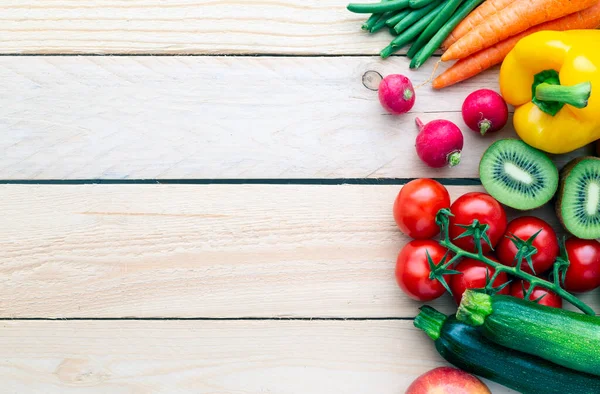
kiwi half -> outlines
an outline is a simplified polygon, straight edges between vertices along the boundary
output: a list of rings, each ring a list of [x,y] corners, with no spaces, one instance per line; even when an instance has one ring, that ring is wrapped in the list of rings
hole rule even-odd
[[[590,156],[575,159],[568,163],[561,172],[561,179],[556,207],[557,215],[567,231],[582,239],[593,239],[600,238],[600,158]]]
[[[495,142],[488,148],[482,157],[479,168],[481,181],[485,189],[500,202],[510,207],[520,210],[527,210],[536,208],[548,202],[554,195],[558,187],[559,176],[556,166],[544,153],[531,147],[521,140],[513,139],[503,139]]]

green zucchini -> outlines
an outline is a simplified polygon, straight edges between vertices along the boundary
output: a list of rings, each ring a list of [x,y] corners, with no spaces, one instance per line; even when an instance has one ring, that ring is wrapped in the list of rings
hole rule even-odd
[[[556,308],[549,307],[514,297],[499,295],[492,296],[472,290],[464,294],[456,315],[458,319],[468,324],[481,327],[483,335],[500,345],[534,355],[568,368],[600,376],[600,317],[587,315]]]
[[[425,305],[414,321],[414,325],[427,333],[435,342],[436,349],[443,358],[457,367],[465,371],[488,379],[525,394],[600,394],[600,377],[568,369],[531,355],[511,350],[496,344],[484,337],[478,328],[458,321],[455,316],[447,316]]]

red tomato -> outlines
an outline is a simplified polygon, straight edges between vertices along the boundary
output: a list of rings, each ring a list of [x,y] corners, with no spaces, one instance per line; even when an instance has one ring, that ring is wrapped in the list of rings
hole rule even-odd
[[[595,240],[584,240],[574,237],[570,237],[565,243],[566,249],[570,264],[567,270],[564,286],[565,289],[572,292],[584,292],[592,290],[600,286],[600,243]]]
[[[393,212],[395,220],[398,226],[403,233],[415,239],[428,239],[433,237],[440,231],[435,222],[436,213],[441,209],[450,207],[450,197],[446,188],[441,184],[435,180],[423,178],[411,181],[404,185],[397,196],[393,208]]]
[[[540,274],[551,268],[556,260],[559,252],[559,246],[556,234],[550,225],[543,220],[532,216],[524,216],[512,220],[508,225],[504,236],[497,245],[496,253],[501,263],[508,266],[515,266],[515,257],[518,250],[512,241],[507,237],[513,234],[521,240],[526,241],[537,232],[541,231],[534,240],[532,245],[537,249],[537,253],[532,256],[533,266],[536,274]],[[521,265],[521,269],[525,272],[533,274],[528,264],[525,260]]]
[[[457,199],[451,206],[450,210],[454,216],[450,216],[450,221],[449,234],[454,244],[465,250],[475,252],[475,246],[473,238],[469,236],[455,240],[454,239],[466,230],[456,225],[464,225],[470,225],[476,218],[482,224],[486,224],[489,226],[487,233],[493,247],[495,247],[506,230],[507,222],[506,215],[504,210],[500,203],[488,194],[480,192],[471,192],[465,194]],[[484,253],[491,251],[490,245],[483,241],[482,244],[482,249]]]
[[[482,288],[486,286],[486,271],[489,271],[488,276],[490,279],[495,272],[494,268],[490,267],[479,261],[467,258],[461,261],[454,269],[462,273],[459,274],[451,275],[450,286],[453,296],[457,304],[460,304],[462,296],[467,289]],[[506,273],[500,272],[493,283],[493,287],[497,287],[509,281]],[[498,294],[509,294],[509,286],[505,286]],[[488,257],[495,261],[497,260],[493,257],[488,255]]]
[[[432,370],[421,375],[410,385],[404,394],[430,394],[434,393],[439,394],[491,394],[489,388],[481,381],[476,377],[456,368],[450,367],[440,367]]]
[[[436,265],[440,263],[447,250],[441,246],[436,241],[430,240],[413,240],[404,246],[398,255],[395,273],[397,283],[404,292],[410,297],[419,301],[429,301],[440,297],[445,291],[443,285],[436,279],[430,279],[429,276],[431,272],[428,262],[426,252],[428,252],[432,260]]]
[[[562,298],[553,292],[543,288],[535,287],[528,299],[533,301],[541,297],[543,297],[537,302],[541,305],[558,308],[562,308]],[[510,289],[510,295],[519,298],[524,299],[526,292],[530,287],[530,283],[520,280],[511,284]]]

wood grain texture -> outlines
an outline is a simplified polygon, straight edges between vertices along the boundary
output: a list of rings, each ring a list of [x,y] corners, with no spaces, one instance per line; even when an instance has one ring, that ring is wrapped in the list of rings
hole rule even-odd
[[[117,53],[172,54],[252,54],[267,53],[290,54],[378,54],[393,38],[386,31],[371,36],[361,31],[360,26],[368,16],[352,14],[346,10],[347,0],[272,0],[268,1],[230,0],[180,0],[167,2],[160,0],[110,0],[94,1],[72,0],[54,0],[41,2],[32,0],[3,0],[0,9],[0,53],[90,53],[113,54]]]
[[[362,75],[373,69],[383,74],[406,72],[417,86],[430,77],[430,70],[409,71],[406,58],[397,58],[384,62],[372,57],[340,58],[111,57],[0,57],[0,75],[4,93],[0,98],[0,130],[6,130],[0,142],[0,179],[187,178],[296,178],[477,177],[479,157],[494,138],[515,136],[511,128],[485,139],[466,129],[460,115],[460,105],[469,92],[482,86],[497,88],[497,74],[494,70],[441,93],[424,86],[417,90],[417,102],[411,113],[399,117],[386,114],[379,104],[376,93],[363,86]],[[464,127],[465,145],[462,163],[453,169],[434,170],[425,166],[416,155],[413,144],[417,132],[414,123],[416,115],[427,121],[443,117]],[[573,154],[557,158],[562,166]]]
[[[95,393],[138,394],[152,393],[259,394],[269,393],[286,394],[332,394],[402,393],[417,376],[432,368],[448,364],[435,352],[433,343],[409,321],[181,321],[6,321],[1,323],[0,348],[0,375],[5,393]],[[506,394],[514,392],[495,384],[489,384],[495,394]]]
[[[46,186],[4,185],[0,187],[0,199],[3,203],[3,219],[0,224],[0,317],[410,317],[414,317],[420,304],[407,298],[395,284],[394,271],[397,254],[407,240],[396,227],[390,210],[400,186],[188,185],[116,185]],[[445,297],[432,304],[447,312],[455,310],[450,297]],[[556,219],[548,208],[534,213],[556,225]],[[452,197],[481,188],[449,187]],[[598,311],[599,303],[597,293],[585,297]]]

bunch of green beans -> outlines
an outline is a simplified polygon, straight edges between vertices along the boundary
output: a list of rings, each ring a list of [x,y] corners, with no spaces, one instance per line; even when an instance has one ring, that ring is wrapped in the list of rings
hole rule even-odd
[[[411,59],[410,68],[418,68],[428,60],[457,25],[474,9],[485,0],[381,0],[381,2],[368,4],[360,3],[352,3],[347,6],[348,10],[355,13],[368,13],[373,14],[362,24],[362,29],[371,33],[374,33],[388,26],[390,33],[396,37],[380,52],[381,58],[386,58],[398,51],[410,43],[412,43],[407,55]]]

